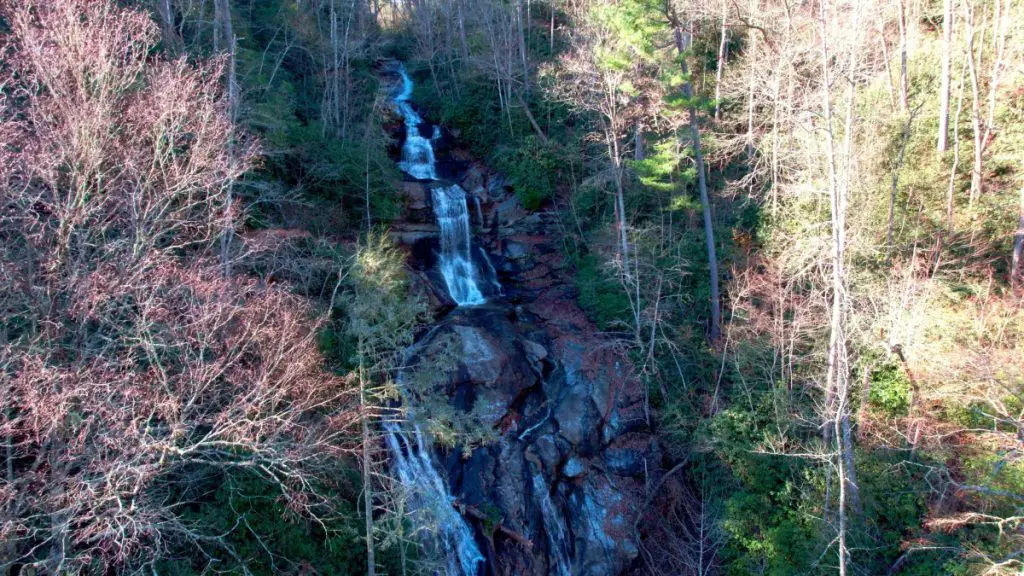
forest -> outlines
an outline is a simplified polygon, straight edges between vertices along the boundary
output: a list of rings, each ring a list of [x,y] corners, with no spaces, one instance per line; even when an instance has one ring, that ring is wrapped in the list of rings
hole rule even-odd
[[[1024,4],[1018,0],[0,0],[0,575],[442,575],[447,576],[1024,575]]]

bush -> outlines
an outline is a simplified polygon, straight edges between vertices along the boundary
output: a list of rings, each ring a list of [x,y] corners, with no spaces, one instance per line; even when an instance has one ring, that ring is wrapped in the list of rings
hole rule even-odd
[[[909,380],[900,366],[893,363],[888,363],[872,372],[870,381],[871,385],[869,396],[869,401],[872,406],[890,416],[902,416],[908,413],[911,397],[911,389]]]
[[[627,320],[630,311],[628,298],[617,279],[606,271],[597,257],[592,255],[587,255],[580,258],[577,263],[575,281],[579,294],[578,300],[580,305],[588,315],[592,319],[602,328],[606,329]]]
[[[556,189],[556,178],[560,162],[553,146],[542,142],[537,136],[531,134],[514,145],[503,148],[495,155],[497,168],[507,174],[516,191],[517,196],[527,210],[538,210],[544,201],[554,196]]]

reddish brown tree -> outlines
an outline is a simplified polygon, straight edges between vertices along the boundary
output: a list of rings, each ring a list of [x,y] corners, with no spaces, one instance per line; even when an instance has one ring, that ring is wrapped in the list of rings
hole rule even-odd
[[[286,291],[223,277],[212,257],[217,238],[237,220],[227,201],[230,183],[253,164],[254,148],[232,129],[219,62],[192,64],[152,57],[160,31],[145,13],[122,9],[113,0],[55,0],[48,2],[1,4],[12,29],[3,40],[0,104],[0,382],[4,406],[0,423],[4,468],[0,482],[0,568],[23,564],[46,573],[145,567],[181,545],[234,555],[226,538],[180,518],[181,498],[192,498],[198,479],[255,473],[277,489],[289,509],[314,518],[329,513],[329,502],[316,492],[350,436],[349,426],[358,422],[345,385],[322,370],[311,313]]]

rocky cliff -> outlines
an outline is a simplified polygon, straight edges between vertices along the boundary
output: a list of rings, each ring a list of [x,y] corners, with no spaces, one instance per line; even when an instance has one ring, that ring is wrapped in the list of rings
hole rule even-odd
[[[493,430],[491,441],[471,450],[435,450],[435,459],[444,469],[455,506],[470,523],[485,561],[480,574],[539,575],[609,575],[621,573],[637,555],[635,523],[644,501],[645,478],[653,476],[661,460],[645,417],[642,387],[631,371],[632,365],[613,340],[604,337],[577,306],[571,270],[563,254],[558,215],[552,211],[526,212],[503,177],[461,151],[452,135],[425,124],[419,129],[433,138],[437,181],[409,180],[403,184],[404,213],[391,232],[407,248],[416,288],[429,300],[436,323],[410,351],[411,365],[445,357],[435,381],[452,406]],[[486,304],[456,307],[438,270],[439,230],[434,218],[432,187],[457,184],[465,190],[472,229],[472,257],[481,276]],[[393,133],[400,144],[407,135],[396,122]]]

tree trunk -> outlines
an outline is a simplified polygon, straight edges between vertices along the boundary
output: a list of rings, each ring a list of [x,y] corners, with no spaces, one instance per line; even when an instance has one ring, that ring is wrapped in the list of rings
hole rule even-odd
[[[891,262],[894,240],[894,217],[896,197],[898,188],[899,177],[904,161],[906,147],[910,136],[910,131],[914,114],[911,114],[906,121],[902,133],[901,144],[897,164],[894,168],[891,180],[890,200],[889,207],[887,231],[887,262]]]
[[[754,137],[753,133],[754,121],[755,97],[755,74],[751,70],[748,86],[747,119],[747,124],[746,147],[748,163],[752,163],[754,155]],[[757,34],[754,28],[751,27],[748,32],[749,44],[748,50],[752,57],[756,55],[757,39]],[[758,0],[751,0],[750,9],[751,19],[757,13],[758,5]]]
[[[845,576],[847,559],[846,530],[846,476],[844,452],[842,448],[841,420],[845,406],[846,364],[844,326],[845,291],[844,286],[845,216],[846,201],[845,186],[839,185],[834,140],[830,85],[830,60],[827,41],[827,11],[826,0],[820,0],[820,27],[822,54],[822,106],[824,118],[831,204],[832,240],[832,306],[827,364],[826,401],[827,417],[833,420],[823,427],[827,445],[831,444],[833,435],[839,446],[837,462],[839,494],[838,558],[840,575]]]
[[[908,57],[907,53],[908,49],[908,45],[906,24],[906,12],[904,0],[899,0],[898,5],[899,11],[898,20],[900,36],[900,101],[901,109],[904,113],[908,113]]]
[[[233,32],[229,0],[214,0],[215,18],[214,42],[216,46],[226,46],[229,52],[228,83],[228,108],[232,126],[237,121],[238,99],[238,89],[236,79],[236,43]],[[227,183],[227,190],[225,204],[225,223],[220,240],[220,256],[223,276],[231,276],[230,255],[234,229],[234,223],[231,215],[233,208],[233,180]],[[228,152],[233,164],[233,146],[234,140],[232,136],[231,147]]]
[[[1005,5],[999,0],[995,1],[995,21],[993,25],[993,41],[995,55],[990,76],[987,115],[984,134],[982,141],[982,151],[988,147],[995,125],[995,112],[998,90],[1005,51],[1005,41],[1007,33],[1006,26],[1010,19],[1008,14],[1012,3],[1008,0]]]
[[[171,0],[155,0],[155,8],[160,20],[161,35],[168,51],[174,55],[178,54],[183,48],[181,39],[175,27],[175,21],[174,10],[171,4]]]
[[[953,151],[954,153],[948,182],[947,197],[947,232],[952,234],[954,227],[954,202],[955,180],[960,158],[959,131],[959,127],[963,101],[964,87],[965,66],[962,62],[959,76],[957,105],[953,120]]]
[[[642,122],[638,119],[635,124],[634,149],[634,160],[638,162],[645,160],[645,150],[644,131]]]
[[[338,0],[329,0],[329,34],[331,50],[331,64],[329,73],[328,92],[330,96],[326,100],[327,111],[326,115],[329,120],[324,127],[330,126],[334,128],[334,137],[340,136],[341,125],[340,118],[340,57],[339,48],[338,17],[336,5]]]
[[[838,262],[840,266],[838,282],[833,286],[841,291],[840,312],[845,319],[846,301],[845,274],[845,248],[846,230],[845,225],[849,194],[854,172],[852,144],[855,130],[856,75],[858,67],[859,37],[855,36],[851,41],[848,53],[847,74],[846,114],[844,136],[844,170],[839,192],[837,225]],[[845,340],[845,324],[841,328],[842,337],[837,350],[836,377],[837,391],[841,408],[838,412],[843,435],[840,444],[844,465],[840,480],[846,482],[846,488],[842,495],[848,498],[855,512],[860,510],[859,488],[857,484],[853,453],[852,435],[850,431],[848,389],[848,363]],[[854,4],[853,30],[858,30],[860,22],[860,4]],[[908,135],[913,113],[908,122]]]
[[[554,5],[552,2],[549,6],[550,12],[549,41],[549,55],[554,56],[554,43],[555,21],[555,12]]]
[[[685,81],[683,88],[688,108],[689,123],[695,158],[699,192],[702,205],[707,255],[709,265],[711,300],[711,319],[709,331],[711,341],[718,341],[720,334],[720,314],[719,276],[711,210],[707,187],[705,166],[702,152],[699,127],[695,103],[693,101],[693,87],[685,57],[685,52],[689,47],[691,37],[688,32],[684,32],[678,22],[675,22],[674,30],[676,46],[679,54],[682,74]]]
[[[516,92],[515,95],[532,127],[537,135],[545,145],[549,144],[549,140],[537,122],[528,105],[519,92]]]
[[[720,115],[721,85],[726,55],[725,53],[726,49],[728,34],[728,25],[727,21],[728,13],[728,3],[723,0],[722,4],[721,27],[721,33],[717,56],[715,96],[715,101],[714,120],[718,122]]]
[[[967,59],[971,82],[972,94],[972,123],[974,146],[974,158],[969,205],[973,206],[974,202],[982,192],[982,178],[983,160],[982,155],[983,151],[980,100],[980,86],[974,48],[975,31],[974,22],[973,6],[967,6],[967,13],[968,38],[967,45],[968,52]]]
[[[950,64],[952,37],[952,0],[944,0],[943,15],[943,40],[940,97],[938,139],[937,148],[939,152],[944,152],[947,148],[947,140],[949,116],[950,90]]]
[[[528,97],[530,89],[529,66],[528,68],[524,24],[524,19],[523,0],[517,0],[516,9],[516,16],[518,31],[518,43],[523,73],[523,91]]]
[[[1024,281],[1024,263],[1022,263],[1022,258],[1024,251],[1024,184],[1022,184],[1020,190],[1018,225],[1015,235],[1011,263],[1010,274],[1011,286],[1015,289],[1019,287],[1021,282]]]
[[[366,387],[366,372],[363,367],[365,351],[360,341],[360,369],[359,373],[360,389],[361,426],[362,438],[362,472],[367,558],[367,576],[375,576],[375,552],[373,530],[372,464],[371,460],[372,448]]]
[[[884,32],[884,24],[879,18],[878,29],[878,35],[882,50],[887,82],[889,87],[889,97],[891,105],[894,111],[897,106],[896,89],[891,68],[891,59],[887,43]]]

